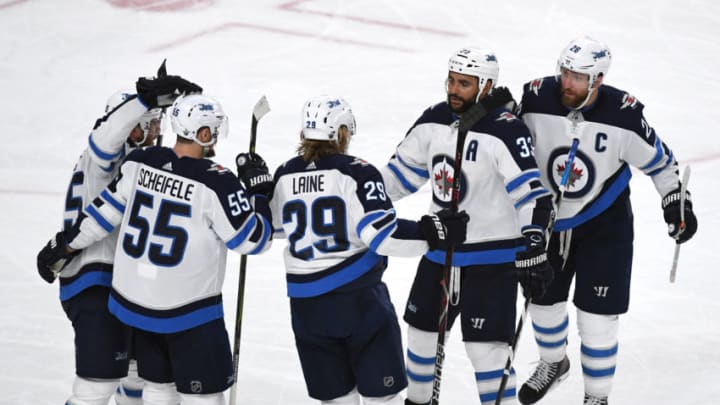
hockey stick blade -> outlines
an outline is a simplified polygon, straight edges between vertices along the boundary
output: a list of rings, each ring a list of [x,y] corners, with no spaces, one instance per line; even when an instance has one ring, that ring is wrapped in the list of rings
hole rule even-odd
[[[685,199],[687,188],[687,186],[691,172],[690,166],[686,166],[682,178],[681,190],[680,199],[680,204],[681,226],[685,227],[684,214]],[[672,284],[675,282],[678,263],[680,248],[681,244],[677,242],[674,250],[673,261],[670,273],[669,280]]]

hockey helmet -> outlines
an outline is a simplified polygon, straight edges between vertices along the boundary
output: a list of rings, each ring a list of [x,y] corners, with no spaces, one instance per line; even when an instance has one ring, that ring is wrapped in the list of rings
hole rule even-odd
[[[218,137],[226,137],[228,129],[228,119],[219,103],[214,99],[204,95],[198,94],[192,94],[183,96],[177,98],[171,108],[171,125],[174,133],[180,137],[192,140],[202,146],[210,146],[216,143]],[[207,142],[202,142],[197,139],[197,134],[200,129],[208,126],[212,135],[212,139]]]
[[[557,70],[559,74],[563,68],[574,72],[589,75],[589,89],[592,89],[600,75],[606,76],[611,63],[611,53],[608,47],[603,43],[586,36],[571,41],[563,50],[557,62]]]
[[[459,50],[452,54],[448,63],[448,70],[454,72],[466,75],[473,76],[478,78],[478,82],[479,94],[483,89],[488,80],[492,82],[493,87],[496,85],[499,74],[499,66],[497,58],[493,52],[488,50],[474,47],[467,47]]]
[[[304,139],[328,141],[337,141],[339,129],[344,125],[347,129],[352,137],[356,132],[356,121],[350,106],[343,98],[325,95],[321,95],[313,98],[305,102],[302,112],[302,127],[301,134]]]

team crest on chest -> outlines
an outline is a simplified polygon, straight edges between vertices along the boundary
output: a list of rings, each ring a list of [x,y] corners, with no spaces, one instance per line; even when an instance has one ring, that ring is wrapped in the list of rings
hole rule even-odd
[[[446,208],[449,207],[453,192],[454,170],[454,159],[444,155],[438,155],[433,158],[432,172],[430,176],[433,194],[433,200],[439,205]],[[462,200],[465,194],[466,182],[465,177],[461,172],[459,192],[459,197],[458,201]]]
[[[581,198],[591,190],[595,180],[595,169],[593,164],[589,157],[581,151],[577,150],[575,158],[571,165],[566,186],[565,197],[570,198]],[[548,160],[547,173],[553,189],[557,192],[568,163],[567,162],[569,147],[563,147],[554,150],[550,155]]]

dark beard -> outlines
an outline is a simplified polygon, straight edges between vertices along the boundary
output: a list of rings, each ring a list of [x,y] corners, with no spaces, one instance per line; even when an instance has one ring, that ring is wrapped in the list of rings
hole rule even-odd
[[[458,97],[456,97],[457,99],[462,100],[462,104],[460,108],[458,109],[453,108],[452,103],[451,105],[450,95],[448,95],[447,98],[447,102],[450,108],[454,113],[459,115],[463,113],[469,109],[474,103],[473,102],[469,102]]]

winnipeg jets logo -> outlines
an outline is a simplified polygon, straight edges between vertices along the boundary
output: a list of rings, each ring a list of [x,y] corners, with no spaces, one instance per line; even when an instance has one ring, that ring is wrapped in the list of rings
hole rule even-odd
[[[497,121],[505,121],[510,122],[517,119],[517,117],[511,113],[509,112],[502,112],[496,120]]]
[[[445,155],[438,155],[433,158],[432,170],[430,174],[434,201],[439,205],[443,207],[449,207],[453,192],[453,182],[455,181],[454,160]],[[465,194],[466,182],[464,176],[460,172],[460,185],[458,189],[459,195],[458,201],[462,200]]]
[[[638,101],[635,97],[627,93],[623,96],[622,100],[622,104],[620,108],[620,109],[624,109],[628,107],[632,109],[636,108]]]
[[[590,157],[580,150],[577,150],[574,161],[570,164],[564,197],[572,199],[581,198],[587,194],[592,188],[596,177],[594,165]],[[558,192],[563,176],[568,164],[568,157],[569,147],[562,147],[554,150],[549,156],[546,168],[552,188]]]
[[[575,165],[575,163],[573,162],[570,169],[567,182],[566,189],[571,189],[575,187],[577,181],[581,180],[583,176],[583,170]],[[562,179],[562,177],[565,171],[567,162],[556,165],[556,172],[558,176]]]
[[[536,96],[539,94],[539,90],[542,84],[543,80],[541,77],[540,79],[536,79],[531,82],[530,87],[530,91],[532,91]]]

